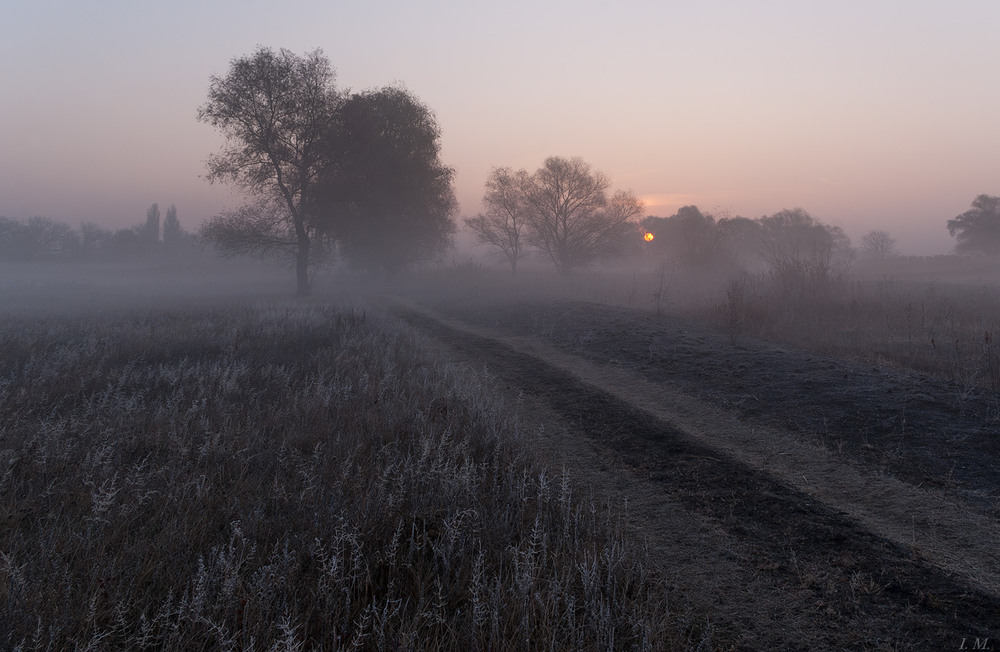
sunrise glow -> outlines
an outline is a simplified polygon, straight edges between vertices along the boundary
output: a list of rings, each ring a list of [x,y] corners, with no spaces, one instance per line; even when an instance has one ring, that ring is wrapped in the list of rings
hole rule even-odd
[[[1000,86],[980,82],[993,77],[1000,46],[992,31],[1000,21],[1000,3],[970,2],[921,5],[892,0],[874,5],[778,3],[757,4],[513,3],[488,8],[444,2],[396,6],[392,10],[297,0],[282,8],[259,5],[235,15],[233,6],[109,4],[102,10],[66,0],[11,5],[4,13],[5,38],[0,41],[6,102],[0,105],[0,215],[19,218],[42,214],[71,223],[93,221],[114,226],[134,225],[151,202],[174,203],[188,228],[241,200],[230,188],[204,183],[204,161],[220,144],[217,132],[194,119],[213,74],[224,73],[230,60],[262,44],[303,53],[320,47],[336,68],[338,87],[359,90],[400,82],[435,111],[442,133],[442,159],[454,168],[459,217],[479,212],[485,179],[493,166],[534,169],[548,156],[580,156],[646,202],[646,215],[669,216],[683,205],[696,205],[706,213],[755,217],[798,206],[856,239],[869,228],[883,228],[898,237],[900,249],[943,254],[954,245],[944,226],[980,193],[1000,194],[996,174],[1000,166]],[[635,21],[663,26],[664,34],[635,38]],[[552,32],[572,14],[574,29]]]

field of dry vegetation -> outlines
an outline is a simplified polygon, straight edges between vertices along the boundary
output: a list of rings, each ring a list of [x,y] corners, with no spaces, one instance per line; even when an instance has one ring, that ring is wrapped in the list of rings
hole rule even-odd
[[[629,308],[656,314],[669,313],[693,318],[727,333],[735,344],[743,337],[758,337],[857,362],[907,369],[952,381],[971,392],[982,388],[1000,394],[1000,261],[989,257],[942,256],[927,258],[897,258],[880,261],[859,261],[845,273],[831,278],[814,292],[810,287],[798,295],[781,292],[767,273],[718,273],[710,269],[689,268],[669,262],[626,270],[582,272],[572,279],[557,279],[545,274],[528,272],[521,280],[519,296],[554,297]],[[501,295],[512,286],[477,268],[483,283]]]
[[[486,376],[426,356],[416,335],[392,320],[353,306],[278,301],[247,303],[216,301],[154,308],[0,315],[0,649],[662,649],[700,644],[705,636],[697,622],[683,621],[662,577],[615,517],[617,506],[582,496],[567,473],[540,465],[523,443],[516,406],[501,403]]]
[[[396,313],[467,358],[488,366],[507,386],[519,387],[546,416],[544,422],[564,447],[588,446],[596,451],[589,464],[610,475],[595,483],[608,493],[629,482],[625,494],[647,517],[639,526],[681,589],[726,632],[714,640],[743,649],[945,649],[967,639],[997,641],[1000,618],[1000,566],[994,548],[1000,534],[1000,411],[991,368],[997,362],[992,336],[1000,319],[994,260],[892,261],[896,269],[856,269],[851,276],[825,278],[821,291],[780,293],[767,274],[737,276],[735,282],[668,265],[623,273],[597,270],[562,280],[530,272],[512,283],[467,265],[462,277],[473,282],[433,295],[414,293],[414,307]],[[699,534],[685,542],[680,530]]]
[[[213,275],[106,272],[92,283],[65,271],[0,282],[0,649],[372,649],[411,650],[922,649],[991,637],[1000,607],[1000,566],[990,551],[1000,529],[1000,480],[994,463],[1000,447],[1000,297],[987,269],[970,276],[862,268],[820,293],[794,299],[775,293],[764,276],[718,278],[665,265],[632,270],[582,272],[566,280],[528,269],[516,280],[471,263],[388,284],[363,297],[351,276],[322,279],[340,293],[292,300],[270,276],[241,270],[230,288]]]

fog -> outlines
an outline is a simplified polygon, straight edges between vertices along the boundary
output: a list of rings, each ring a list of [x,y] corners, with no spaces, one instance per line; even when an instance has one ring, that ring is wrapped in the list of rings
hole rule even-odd
[[[691,210],[648,226],[615,257],[556,272],[551,261],[532,253],[516,269],[463,248],[395,274],[356,270],[334,256],[311,267],[309,296],[300,295],[292,261],[222,258],[206,248],[154,249],[136,233],[122,259],[0,262],[0,452],[6,463],[3,544],[2,644],[30,641],[40,647],[199,648],[212,639],[304,647],[378,638],[367,626],[389,601],[397,611],[379,624],[389,637],[442,650],[587,647],[672,649],[795,648],[806,639],[853,650],[872,640],[932,641],[936,650],[970,633],[986,636],[1000,593],[995,547],[1000,501],[996,428],[1000,390],[1000,262],[996,256],[856,257],[834,230],[793,213],[734,223],[759,239],[759,248],[721,245],[707,216]],[[816,616],[817,595],[844,617]],[[921,603],[932,588],[947,600]],[[796,618],[792,632],[772,625]]]
[[[0,314],[8,316],[34,316],[78,315],[106,312],[151,311],[186,305],[210,307],[214,304],[236,301],[250,301],[267,296],[279,296],[288,282],[282,270],[257,263],[236,263],[221,260],[174,268],[133,263],[97,264],[69,263],[0,263]]]

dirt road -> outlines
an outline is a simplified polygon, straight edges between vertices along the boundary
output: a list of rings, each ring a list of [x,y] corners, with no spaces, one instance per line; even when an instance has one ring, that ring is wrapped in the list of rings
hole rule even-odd
[[[907,429],[894,439],[875,428],[858,434],[850,425],[880,418],[879,408],[835,393],[835,383],[813,370],[840,377],[845,393],[875,381],[856,368],[759,343],[746,343],[732,360],[722,336],[685,325],[670,336],[671,323],[604,307],[574,304],[544,306],[504,306],[438,303],[434,308],[396,301],[391,312],[436,342],[448,356],[488,368],[520,405],[522,421],[552,465],[565,468],[600,501],[627,506],[628,520],[656,553],[681,598],[717,626],[716,640],[734,649],[956,649],[989,639],[989,649],[1000,649],[1000,543],[995,488],[989,485],[997,459],[981,461],[975,437],[963,440],[971,450],[944,474],[928,441],[907,448]],[[781,383],[812,386],[835,423],[818,433],[813,409]],[[916,379],[927,405],[921,423],[933,423],[936,398],[924,379]],[[765,373],[743,374],[755,360],[771,361]],[[886,376],[875,391],[904,391]],[[731,388],[745,385],[748,399]]]

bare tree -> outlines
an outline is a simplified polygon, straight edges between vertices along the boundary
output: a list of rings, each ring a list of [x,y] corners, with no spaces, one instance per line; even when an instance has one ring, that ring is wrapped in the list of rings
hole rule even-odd
[[[293,225],[289,224],[285,207],[281,202],[262,200],[244,205],[236,209],[225,211],[215,216],[203,225],[200,232],[201,237],[210,242],[225,256],[259,255],[263,257],[282,256],[289,252],[294,252],[297,247],[297,238]]]
[[[309,294],[310,248],[316,227],[311,194],[318,176],[329,163],[324,146],[341,98],[334,87],[334,69],[319,49],[300,57],[284,49],[277,52],[262,46],[251,56],[234,59],[226,77],[212,76],[207,102],[198,109],[198,119],[219,129],[227,139],[222,151],[209,159],[207,179],[212,182],[223,181],[244,189],[256,198],[258,205],[245,213],[259,215],[264,206],[269,220],[277,219],[294,238],[298,294]],[[211,219],[201,234],[210,239],[233,234],[249,235],[245,228],[235,228],[234,218],[242,213],[237,211]],[[272,246],[272,231],[261,234],[261,247]],[[226,247],[227,242],[215,240],[216,244]],[[245,227],[259,223],[251,220]],[[241,239],[237,248],[245,245]]]
[[[895,255],[895,240],[890,236],[888,232],[880,230],[872,230],[863,237],[861,243],[861,251],[864,256],[871,258],[877,258],[884,259]]]
[[[527,209],[528,241],[546,255],[560,272],[568,274],[576,267],[587,264],[614,253],[620,249],[628,233],[634,230],[631,220],[643,214],[643,206],[631,191],[619,191],[609,198],[610,180],[602,173],[594,170],[581,158],[549,157],[538,171],[530,177],[523,194]]]
[[[487,181],[483,201],[485,211],[472,218],[465,218],[464,223],[473,233],[479,243],[488,245],[497,250],[510,265],[512,276],[516,276],[518,261],[525,256],[526,209],[524,195],[529,179],[525,170],[515,172],[509,167],[493,168]]]
[[[850,240],[840,227],[825,225],[800,208],[782,210],[771,216],[766,216],[759,219],[763,235],[760,256],[768,267],[768,273],[779,292],[795,299],[803,299],[827,292],[848,268],[852,261],[853,251],[850,246]]]

